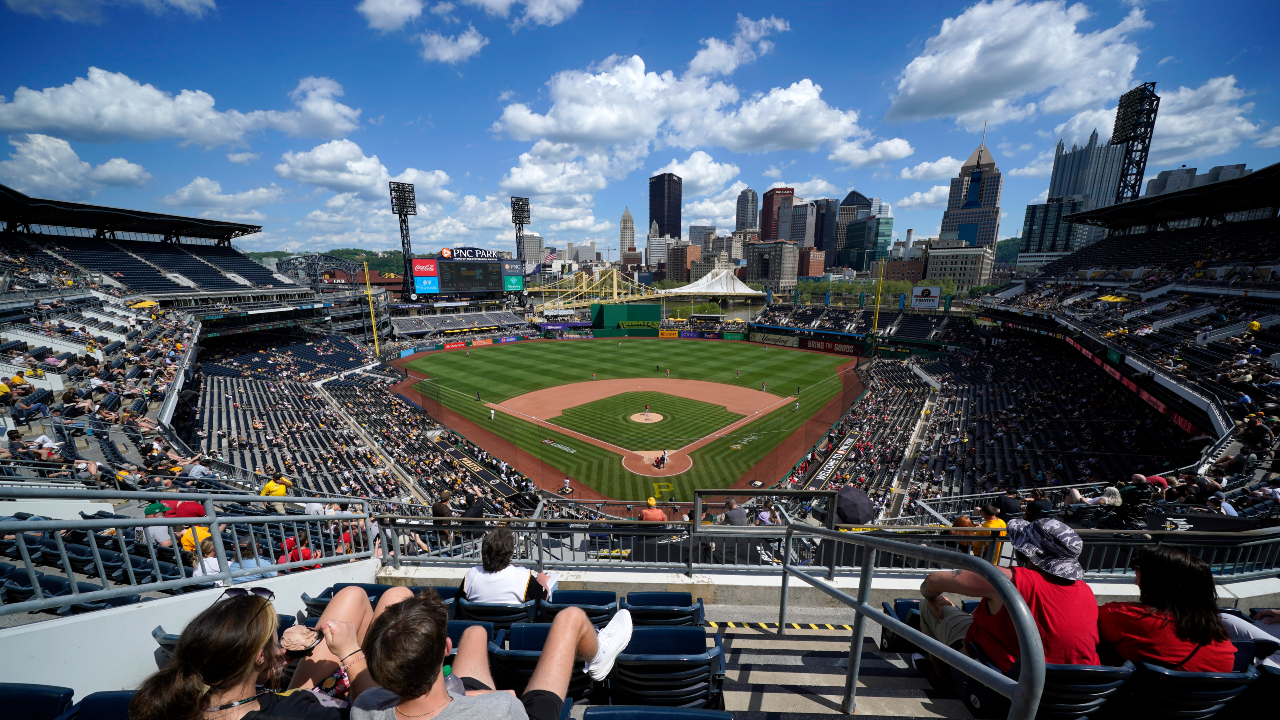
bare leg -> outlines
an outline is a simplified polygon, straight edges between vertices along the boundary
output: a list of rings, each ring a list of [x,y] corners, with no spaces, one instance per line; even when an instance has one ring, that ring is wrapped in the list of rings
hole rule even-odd
[[[562,698],[566,697],[570,680],[582,662],[593,659],[598,651],[597,632],[585,613],[580,608],[572,607],[564,610],[556,615],[536,667],[527,685],[525,693],[535,690],[546,690]]]
[[[459,678],[468,677],[485,684],[490,688],[494,688],[495,684],[489,668],[488,645],[488,635],[486,630],[479,626],[471,626],[465,630],[458,646],[457,653],[451,664],[451,673]]]
[[[1077,489],[1073,488],[1069,489],[1066,504],[1078,504],[1082,502],[1082,497],[1080,493]]]
[[[327,606],[317,625],[330,621],[349,622],[356,626],[358,638],[362,644],[370,622],[390,605],[411,597],[412,593],[408,588],[394,587],[383,593],[376,610],[371,609],[366,592],[359,587],[348,587],[340,591]],[[307,688],[316,687],[338,669],[340,659],[331,653],[326,643],[322,641],[312,651],[310,656],[300,661],[291,684],[291,688]]]

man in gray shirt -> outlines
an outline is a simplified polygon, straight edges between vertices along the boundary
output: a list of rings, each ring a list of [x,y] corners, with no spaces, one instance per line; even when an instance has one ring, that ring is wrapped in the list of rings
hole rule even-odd
[[[736,526],[746,526],[750,524],[749,518],[746,512],[742,507],[738,506],[735,499],[731,497],[726,501],[725,505],[726,511],[724,515],[724,520],[726,524]]]
[[[606,627],[598,632],[580,608],[568,608],[555,615],[539,660],[522,696],[496,691],[489,667],[487,631],[479,626],[470,627],[463,633],[449,678],[444,677],[442,666],[453,646],[447,636],[448,613],[435,592],[429,590],[388,607],[370,624],[362,646],[371,677],[381,686],[361,692],[352,706],[350,720],[399,720],[398,716],[426,720],[559,720],[572,675],[582,669],[583,661],[594,679],[603,681],[631,637],[632,624],[628,610],[620,610]]]

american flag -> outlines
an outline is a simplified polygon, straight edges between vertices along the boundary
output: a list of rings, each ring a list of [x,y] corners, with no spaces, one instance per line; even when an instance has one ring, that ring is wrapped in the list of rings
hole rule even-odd
[[[549,250],[546,255],[545,260],[544,258],[544,263],[550,263],[556,260],[556,254],[554,250]]]

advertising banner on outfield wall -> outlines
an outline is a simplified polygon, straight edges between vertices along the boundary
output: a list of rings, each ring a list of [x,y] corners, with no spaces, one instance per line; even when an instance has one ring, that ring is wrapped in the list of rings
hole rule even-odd
[[[400,352],[399,357],[403,358],[414,354],[420,350],[414,349],[405,349]]]
[[[769,333],[751,332],[749,336],[750,341],[767,344],[790,347],[799,347],[799,338],[794,336],[770,334]]]
[[[453,342],[443,343],[443,349],[450,349],[466,347],[467,343],[464,341],[457,341]]]
[[[745,334],[741,333],[733,333],[727,332],[722,334],[722,339],[729,340],[745,340],[746,338]]]
[[[479,339],[471,341],[471,346],[485,346],[493,344],[493,340],[489,339]]]
[[[523,338],[515,336],[511,336],[509,337],[502,337],[497,339],[497,343],[510,343],[517,342]]]
[[[699,332],[695,331],[679,331],[679,336],[682,338],[689,338],[696,339],[701,336]]]
[[[659,330],[659,338],[678,338],[680,335],[679,331],[671,330]]]
[[[702,332],[700,335],[701,338],[706,339],[721,339],[721,333],[715,332]]]
[[[803,347],[810,349],[853,355],[860,355],[863,350],[863,345],[859,343],[838,342],[814,339],[803,339]]]

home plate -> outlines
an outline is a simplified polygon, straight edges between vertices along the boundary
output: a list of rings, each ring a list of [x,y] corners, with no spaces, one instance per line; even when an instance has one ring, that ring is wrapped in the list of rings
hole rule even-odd
[[[643,423],[655,423],[663,420],[663,416],[659,414],[651,412],[646,414],[642,412],[631,415],[629,419],[634,422]]]

